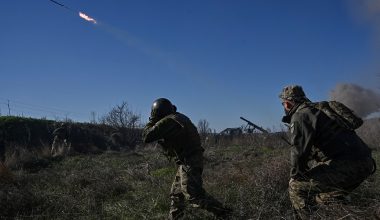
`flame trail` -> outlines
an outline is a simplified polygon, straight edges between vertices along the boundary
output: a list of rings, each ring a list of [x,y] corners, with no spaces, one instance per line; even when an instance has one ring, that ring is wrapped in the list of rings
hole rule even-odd
[[[67,6],[66,5],[55,0],[50,0],[51,2],[73,12],[78,12],[80,17],[87,21],[94,23],[92,24],[97,24],[97,21],[93,18],[92,18],[84,13],[77,10],[75,10]]]
[[[81,12],[79,12],[79,16],[84,19],[95,24],[97,24],[97,21],[96,20]]]

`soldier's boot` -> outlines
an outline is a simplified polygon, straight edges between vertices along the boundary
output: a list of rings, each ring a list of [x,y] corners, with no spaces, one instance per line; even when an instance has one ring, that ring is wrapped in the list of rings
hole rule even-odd
[[[182,218],[184,215],[184,209],[171,207],[169,213],[168,220],[177,220],[182,219]]]
[[[190,201],[191,206],[196,208],[198,207],[206,210],[214,214],[217,219],[226,219],[226,220],[231,218],[233,213],[233,210],[230,208],[223,206],[221,203],[211,196],[206,194],[204,199]]]
[[[184,210],[178,210],[180,209],[174,210],[175,209],[170,209],[169,213],[168,220],[177,220],[182,219],[182,218],[184,215]]]
[[[185,206],[184,199],[183,195],[179,194],[180,195],[172,195],[171,198],[170,210],[169,213],[168,220],[176,220],[181,219],[184,215]]]

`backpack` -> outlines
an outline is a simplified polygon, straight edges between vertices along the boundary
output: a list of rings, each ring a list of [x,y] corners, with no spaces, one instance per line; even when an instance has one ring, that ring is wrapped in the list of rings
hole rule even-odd
[[[336,121],[339,126],[349,130],[354,130],[358,128],[363,124],[363,120],[355,114],[352,110],[342,103],[337,101],[321,101],[323,102],[319,102],[313,103],[313,106],[323,112],[330,118],[335,121]]]

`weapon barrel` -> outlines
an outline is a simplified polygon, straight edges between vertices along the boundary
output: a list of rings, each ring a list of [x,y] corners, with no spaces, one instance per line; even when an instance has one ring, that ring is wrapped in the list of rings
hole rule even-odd
[[[248,123],[248,124],[252,124],[252,122],[251,122],[246,119],[242,117],[240,117],[240,119]]]
[[[240,117],[240,119],[248,123],[249,125],[254,127],[254,128],[259,130],[264,133],[270,133],[261,127],[242,117]]]

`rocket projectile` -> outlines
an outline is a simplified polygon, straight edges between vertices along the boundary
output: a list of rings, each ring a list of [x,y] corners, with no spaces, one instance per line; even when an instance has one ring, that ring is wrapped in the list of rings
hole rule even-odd
[[[56,1],[52,0],[49,0],[52,2],[60,6],[64,7],[66,6]]]
[[[75,10],[61,3],[54,0],[48,0],[64,8],[76,13],[79,13],[79,16],[87,21],[89,21],[93,23],[93,24],[97,24],[97,21],[93,18],[91,18],[91,17],[87,15],[82,12]]]

